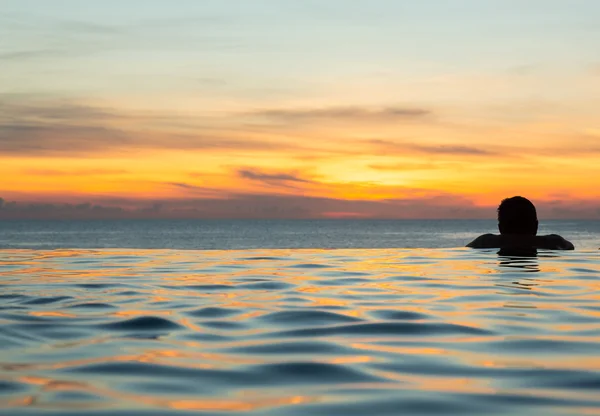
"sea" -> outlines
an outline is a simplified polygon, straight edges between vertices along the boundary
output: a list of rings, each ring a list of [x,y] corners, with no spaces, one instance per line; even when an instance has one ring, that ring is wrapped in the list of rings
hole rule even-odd
[[[496,220],[135,220],[49,221],[39,220],[34,221],[0,221],[0,249],[119,248],[222,250],[297,248],[451,248],[462,247],[482,233],[498,232]],[[540,223],[539,234],[559,234],[573,242],[578,249],[600,249],[600,221],[584,220],[554,220]]]
[[[348,415],[600,415],[600,221],[547,221],[540,224],[540,232],[560,234],[574,243],[576,251],[504,252],[468,249],[463,246],[479,234],[495,231],[495,220],[392,220],[80,221],[0,221],[0,415],[63,415],[206,415],[325,416]]]

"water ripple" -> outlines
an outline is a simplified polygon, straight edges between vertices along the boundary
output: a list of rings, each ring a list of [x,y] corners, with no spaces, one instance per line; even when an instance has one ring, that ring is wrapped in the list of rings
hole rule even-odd
[[[150,316],[143,316],[131,319],[119,321],[97,326],[99,328],[116,331],[142,331],[151,330],[174,329],[180,329],[181,326],[169,320],[163,318]]]
[[[600,407],[600,260],[595,252],[562,253],[542,252],[536,257],[499,256],[491,250],[258,250],[236,251],[120,250],[0,250],[0,413],[10,415],[197,415],[249,414],[273,416],[309,415],[486,414],[595,414]]]

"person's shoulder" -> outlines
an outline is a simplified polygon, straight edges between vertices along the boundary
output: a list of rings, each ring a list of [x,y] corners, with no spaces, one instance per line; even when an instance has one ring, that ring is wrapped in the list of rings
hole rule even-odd
[[[468,244],[466,247],[475,248],[497,248],[499,244],[500,240],[500,236],[494,234],[488,233],[489,234],[484,234],[478,237]]]
[[[563,250],[574,250],[574,246],[572,243],[561,236],[556,234],[551,234],[547,235],[541,236],[540,237],[544,243],[544,247],[541,248]]]

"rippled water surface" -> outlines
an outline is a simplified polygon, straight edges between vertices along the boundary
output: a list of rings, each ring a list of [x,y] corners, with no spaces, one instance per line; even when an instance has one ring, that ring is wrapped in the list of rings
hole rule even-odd
[[[311,415],[486,414],[600,414],[600,259],[597,251],[563,253],[541,252],[535,257],[500,256],[494,252],[462,249],[417,250],[369,250],[136,251],[114,250],[58,251],[0,250],[0,413],[10,415],[51,414],[131,415],[200,414]]]

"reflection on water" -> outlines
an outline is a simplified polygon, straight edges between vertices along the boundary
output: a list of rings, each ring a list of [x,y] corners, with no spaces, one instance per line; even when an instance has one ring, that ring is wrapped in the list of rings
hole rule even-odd
[[[554,253],[497,252],[458,249],[450,250],[264,250],[242,251],[0,251],[0,413],[13,415],[46,414],[239,414],[276,415],[517,414],[595,414],[600,407],[600,262],[596,252]]]
[[[537,249],[533,248],[514,248],[510,249],[502,249],[498,251],[499,263],[499,267],[514,268],[521,269],[527,272],[539,272],[538,253]]]

